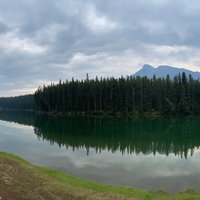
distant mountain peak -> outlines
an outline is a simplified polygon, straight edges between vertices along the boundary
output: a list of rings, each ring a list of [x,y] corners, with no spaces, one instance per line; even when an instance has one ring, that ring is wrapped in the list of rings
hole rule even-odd
[[[179,68],[166,65],[161,65],[156,68],[155,68],[148,64],[144,64],[142,68],[134,74],[131,76],[142,76],[140,77],[148,76],[146,77],[151,78],[155,75],[158,78],[164,78],[168,75],[172,78],[173,78],[179,74],[182,74],[184,71],[187,77],[188,76],[191,74],[194,79],[200,79],[200,72],[196,72],[182,68]]]
[[[143,69],[156,69],[151,66],[152,65],[146,64],[144,64],[143,67]]]

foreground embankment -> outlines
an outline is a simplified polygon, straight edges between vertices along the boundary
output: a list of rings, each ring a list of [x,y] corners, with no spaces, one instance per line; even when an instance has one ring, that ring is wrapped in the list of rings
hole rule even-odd
[[[54,170],[48,168],[35,166],[20,158],[16,156],[10,154],[4,153],[0,153],[0,200],[21,200],[25,199],[30,200],[42,200],[46,199],[51,200],[115,200],[174,200],[196,200],[200,199],[200,193],[195,192],[191,190],[181,193],[175,195],[171,195],[161,191],[156,193],[149,192],[126,187],[118,187],[107,185],[103,185],[91,182],[73,177],[65,173]]]

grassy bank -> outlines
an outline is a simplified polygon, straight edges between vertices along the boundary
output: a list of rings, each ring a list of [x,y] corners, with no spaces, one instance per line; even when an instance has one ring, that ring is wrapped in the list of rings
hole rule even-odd
[[[200,199],[200,193],[195,192],[191,190],[181,193],[175,195],[171,195],[164,192],[160,192],[154,193],[136,189],[125,187],[117,187],[109,185],[103,185],[99,184],[76,178],[65,173],[54,170],[48,168],[35,166],[20,158],[14,155],[9,154],[5,153],[0,153],[0,197],[3,199],[11,199],[15,200],[22,199],[55,199],[82,200],[86,199],[91,200],[126,200],[187,200],[196,200]]]

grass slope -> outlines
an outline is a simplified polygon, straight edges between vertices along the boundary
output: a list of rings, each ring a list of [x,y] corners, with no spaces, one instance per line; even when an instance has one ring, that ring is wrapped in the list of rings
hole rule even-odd
[[[103,185],[84,180],[82,179],[76,178],[65,173],[50,169],[45,167],[41,167],[35,166],[24,160],[14,155],[9,154],[0,152],[0,199],[18,200],[19,199],[50,199],[83,200],[85,199],[90,200],[156,200],[200,200],[200,194],[192,190],[189,190],[185,192],[176,194],[177,195],[171,195],[161,191],[161,192],[154,193],[127,187],[119,187],[108,185]]]

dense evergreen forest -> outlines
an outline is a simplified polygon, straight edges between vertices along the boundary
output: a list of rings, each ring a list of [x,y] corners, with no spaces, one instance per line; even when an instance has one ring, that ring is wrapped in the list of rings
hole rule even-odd
[[[0,110],[34,110],[35,108],[35,104],[34,95],[22,95],[24,96],[10,97],[1,97],[0,100]]]
[[[156,78],[155,76],[151,79],[144,77],[137,77],[103,78],[89,79],[88,74],[86,80],[76,80],[72,78],[72,80],[63,82],[60,80],[57,85],[52,84],[48,86],[39,87],[35,94],[16,97],[4,98],[0,98],[0,110],[36,110],[42,112],[50,112],[72,114],[126,114],[155,113],[179,113],[183,114],[200,113],[200,81],[192,78],[192,76],[186,77],[185,72],[176,76],[172,79],[168,76],[165,78]]]
[[[112,114],[120,113],[125,114],[132,113],[132,114],[148,112],[155,113],[184,113],[182,114],[196,113],[200,113],[200,81],[193,79],[191,75],[188,78],[184,73],[178,75],[172,79],[167,75],[166,78],[156,78],[155,76],[151,79],[144,77],[139,77],[103,78],[89,79],[88,77],[84,80],[73,80],[64,82],[60,81],[57,85],[52,84],[48,86],[39,87],[35,94],[35,102],[37,110],[43,112],[53,112],[76,113],[94,113],[99,114],[103,113]]]

